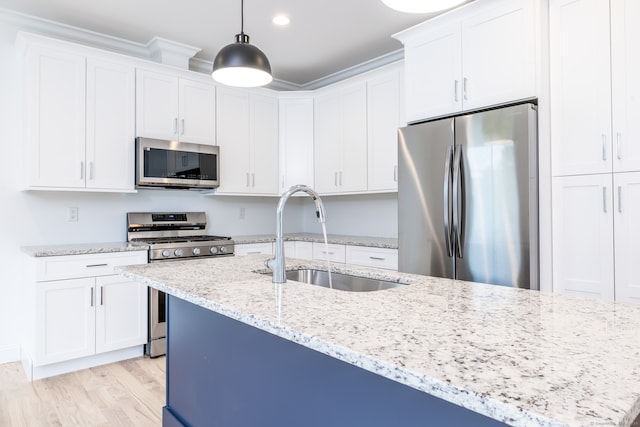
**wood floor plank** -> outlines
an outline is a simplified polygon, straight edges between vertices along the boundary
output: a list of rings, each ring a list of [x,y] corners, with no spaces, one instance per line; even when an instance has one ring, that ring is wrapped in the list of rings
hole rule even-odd
[[[16,362],[0,365],[0,426],[32,427],[49,426],[110,426],[155,427],[161,425],[162,408],[165,403],[165,357],[151,359],[143,357],[31,382],[27,380],[20,364]]]

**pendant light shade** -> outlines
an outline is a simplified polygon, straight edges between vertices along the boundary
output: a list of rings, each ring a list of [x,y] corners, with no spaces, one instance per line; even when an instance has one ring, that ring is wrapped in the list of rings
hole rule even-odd
[[[243,1],[241,1],[241,32],[235,36],[236,42],[226,46],[220,50],[214,60],[212,78],[218,82],[229,86],[246,87],[253,87],[266,85],[272,81],[271,70],[270,64],[265,54],[255,46],[249,43],[249,36],[243,32]]]
[[[429,13],[451,8],[465,2],[465,0],[381,0],[385,5],[395,10],[408,13]]]

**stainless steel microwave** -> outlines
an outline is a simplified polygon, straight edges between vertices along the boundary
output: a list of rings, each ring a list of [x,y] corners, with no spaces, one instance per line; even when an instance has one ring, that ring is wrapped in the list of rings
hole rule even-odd
[[[219,186],[219,147],[215,146],[137,137],[136,142],[136,187],[150,187],[179,188],[186,189],[211,189]]]

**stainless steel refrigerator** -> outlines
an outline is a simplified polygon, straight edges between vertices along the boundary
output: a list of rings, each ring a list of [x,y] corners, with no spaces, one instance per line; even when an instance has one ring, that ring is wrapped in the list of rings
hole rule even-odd
[[[521,288],[539,289],[537,144],[537,111],[535,105],[528,103],[412,125],[399,129],[398,142],[399,166],[398,177],[399,271]]]

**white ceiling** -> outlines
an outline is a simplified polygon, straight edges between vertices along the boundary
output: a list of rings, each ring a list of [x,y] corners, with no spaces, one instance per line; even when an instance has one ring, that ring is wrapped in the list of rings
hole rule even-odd
[[[406,14],[389,9],[379,0],[244,0],[245,13],[244,30],[251,38],[251,42],[264,51],[271,63],[273,78],[298,85],[302,85],[403,48],[401,43],[389,36],[394,33],[430,18],[433,14]],[[0,0],[0,7],[144,44],[156,36],[202,48],[196,57],[211,62],[219,49],[234,41],[234,35],[240,32],[240,0]],[[286,28],[276,26],[270,21],[278,12],[290,16],[291,24]]]

